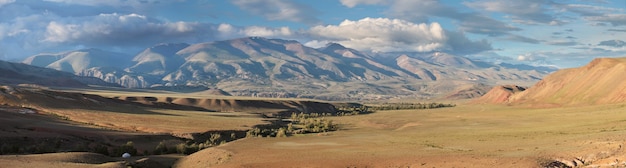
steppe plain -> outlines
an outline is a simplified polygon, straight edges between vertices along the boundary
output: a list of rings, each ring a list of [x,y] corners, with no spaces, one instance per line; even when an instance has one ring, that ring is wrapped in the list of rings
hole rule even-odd
[[[187,156],[176,154],[137,156],[127,159],[82,152],[66,152],[47,154],[17,155],[0,155],[1,167],[31,167],[35,166],[74,167],[122,167],[150,159],[151,167],[349,167],[524,167],[573,166],[598,167],[624,166],[626,162],[623,146],[626,138],[625,104],[593,105],[548,108],[455,102],[457,107],[429,109],[376,111],[372,113],[349,116],[326,116],[339,125],[339,130],[325,133],[298,135],[281,138],[241,138],[218,146],[205,149]],[[49,111],[23,114],[11,109],[2,109],[4,132],[14,131],[20,136],[65,137],[84,137],[93,141],[105,141],[115,144],[133,140],[139,150],[152,150],[160,141],[181,142],[180,138],[196,133],[225,130],[246,130],[256,125],[269,123],[267,116],[259,112],[265,111],[272,113],[279,109],[257,109],[234,112],[220,112],[162,109],[131,105],[100,109],[50,109]],[[106,97],[127,96],[157,97],[162,96],[203,98],[200,94],[195,95],[99,90],[72,90],[78,92],[102,95]],[[238,97],[206,96],[204,98],[222,99],[234,99]],[[264,99],[268,101],[310,101],[293,99]]]

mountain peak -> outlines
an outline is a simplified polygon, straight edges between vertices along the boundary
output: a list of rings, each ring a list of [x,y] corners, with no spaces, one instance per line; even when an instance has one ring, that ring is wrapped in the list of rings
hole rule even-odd
[[[254,36],[249,36],[251,37],[242,38],[244,39],[259,40],[266,40],[268,39],[264,37]]]
[[[148,51],[160,53],[166,55],[173,55],[178,51],[189,46],[190,46],[190,44],[184,43],[160,43],[145,50],[144,52]]]
[[[327,43],[325,47],[323,47],[325,51],[326,50],[342,50],[347,49],[346,47],[338,43],[330,42],[332,43]]]

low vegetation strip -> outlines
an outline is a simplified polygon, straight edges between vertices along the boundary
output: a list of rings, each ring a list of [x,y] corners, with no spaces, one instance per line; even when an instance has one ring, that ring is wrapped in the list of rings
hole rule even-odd
[[[246,133],[246,137],[285,137],[298,134],[319,133],[334,131],[339,130],[339,125],[328,119],[323,118],[329,116],[346,116],[373,113],[375,111],[409,109],[428,109],[448,107],[454,107],[454,104],[432,103],[398,103],[392,104],[386,103],[382,105],[372,106],[368,106],[357,104],[336,105],[335,108],[338,110],[334,113],[292,113],[289,119],[283,119],[283,116],[278,115],[278,120],[269,125],[262,126],[253,128]]]
[[[453,107],[457,106],[454,104],[434,103],[435,102],[431,103],[383,103],[385,104],[367,106],[368,109],[372,111],[396,110],[400,110],[419,109],[433,109],[438,108]]]

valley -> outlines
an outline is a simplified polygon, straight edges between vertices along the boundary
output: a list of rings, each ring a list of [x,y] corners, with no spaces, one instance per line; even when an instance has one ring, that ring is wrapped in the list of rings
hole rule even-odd
[[[81,77],[68,73],[21,64],[5,63],[6,72],[1,79],[9,83],[0,88],[2,127],[2,162],[17,167],[28,167],[52,164],[64,167],[126,167],[291,167],[295,165],[307,165],[311,167],[486,167],[617,166],[626,164],[622,147],[626,123],[623,104],[619,95],[613,97],[601,86],[592,86],[574,76],[591,74],[598,85],[615,86],[610,77],[624,75],[622,59],[602,58],[580,68],[567,69],[550,74],[533,86],[527,87],[512,85],[497,86],[489,91],[480,88],[489,85],[461,85],[453,80],[445,80],[446,86],[464,86],[445,97],[430,100],[421,98],[403,99],[396,97],[377,97],[386,101],[326,101],[298,98],[270,98],[262,96],[238,96],[220,89],[188,86],[164,87],[159,89],[141,88],[126,88],[113,84],[99,85],[104,82],[97,78]],[[133,158],[117,158],[121,152],[131,151]],[[364,83],[368,88],[378,89],[386,88]],[[583,96],[591,102],[581,103],[577,97]],[[11,78],[28,74],[37,78]],[[360,92],[346,92],[353,95],[368,96]],[[37,76],[42,70],[51,75]],[[586,87],[597,90],[571,90]],[[567,97],[555,97],[560,94],[572,95]],[[481,98],[467,99],[481,94]],[[603,73],[608,69],[614,73]],[[44,81],[65,81],[60,83]]]
[[[19,139],[22,146],[59,144],[57,148],[65,152],[23,155],[1,155],[0,161],[13,167],[26,167],[52,165],[60,167],[170,167],[292,167],[296,165],[306,165],[310,167],[529,167],[538,167],[550,165],[589,166],[613,166],[626,164],[622,147],[626,124],[623,104],[593,105],[566,107],[540,108],[491,104],[477,104],[461,101],[454,107],[431,109],[379,110],[369,113],[347,116],[324,116],[339,126],[337,131],[279,137],[245,137],[246,131],[256,126],[270,124],[273,119],[267,117],[284,110],[292,111],[297,109],[280,106],[261,108],[240,108],[225,111],[201,110],[192,104],[178,104],[185,107],[156,105],[139,101],[146,97],[154,97],[159,100],[182,98],[195,99],[283,102],[307,102],[299,99],[280,99],[201,95],[195,94],[174,94],[166,92],[117,89],[79,89],[42,91],[37,88],[4,88],[3,95],[14,95],[29,99],[31,113],[26,110],[14,110],[22,107],[9,104],[4,108],[0,109],[3,121],[2,133],[4,143]],[[151,153],[159,143],[165,142],[169,148],[190,140],[203,142],[216,132],[222,135],[227,143],[209,147],[191,154],[144,154],[144,150]],[[99,145],[122,146],[131,140],[139,153],[128,159],[117,157],[76,151],[75,145],[85,143],[87,148]],[[75,100],[80,100],[84,96],[90,102],[97,102],[105,106],[96,106],[83,102],[78,105],[70,105]],[[231,103],[232,106],[257,106],[244,103]],[[58,99],[54,104],[47,104],[46,98]],[[230,139],[231,133],[238,140]],[[68,103],[62,106],[58,103]]]
[[[542,0],[520,1],[486,0],[196,0],[0,0],[0,168],[355,168],[626,168],[626,8],[626,0]]]

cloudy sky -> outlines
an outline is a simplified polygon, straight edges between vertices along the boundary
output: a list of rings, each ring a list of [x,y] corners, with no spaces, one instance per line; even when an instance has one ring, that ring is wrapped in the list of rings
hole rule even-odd
[[[195,43],[251,36],[292,39],[313,47],[320,47],[329,42],[336,42],[355,49],[372,52],[424,52],[441,51],[472,58],[497,62],[522,63],[537,65],[553,65],[563,68],[583,65],[595,57],[607,57],[626,56],[626,0],[620,0],[464,0],[307,0],[0,0],[0,60],[19,60],[31,55],[44,52],[57,52],[88,48],[96,48],[133,54],[159,43]]]

